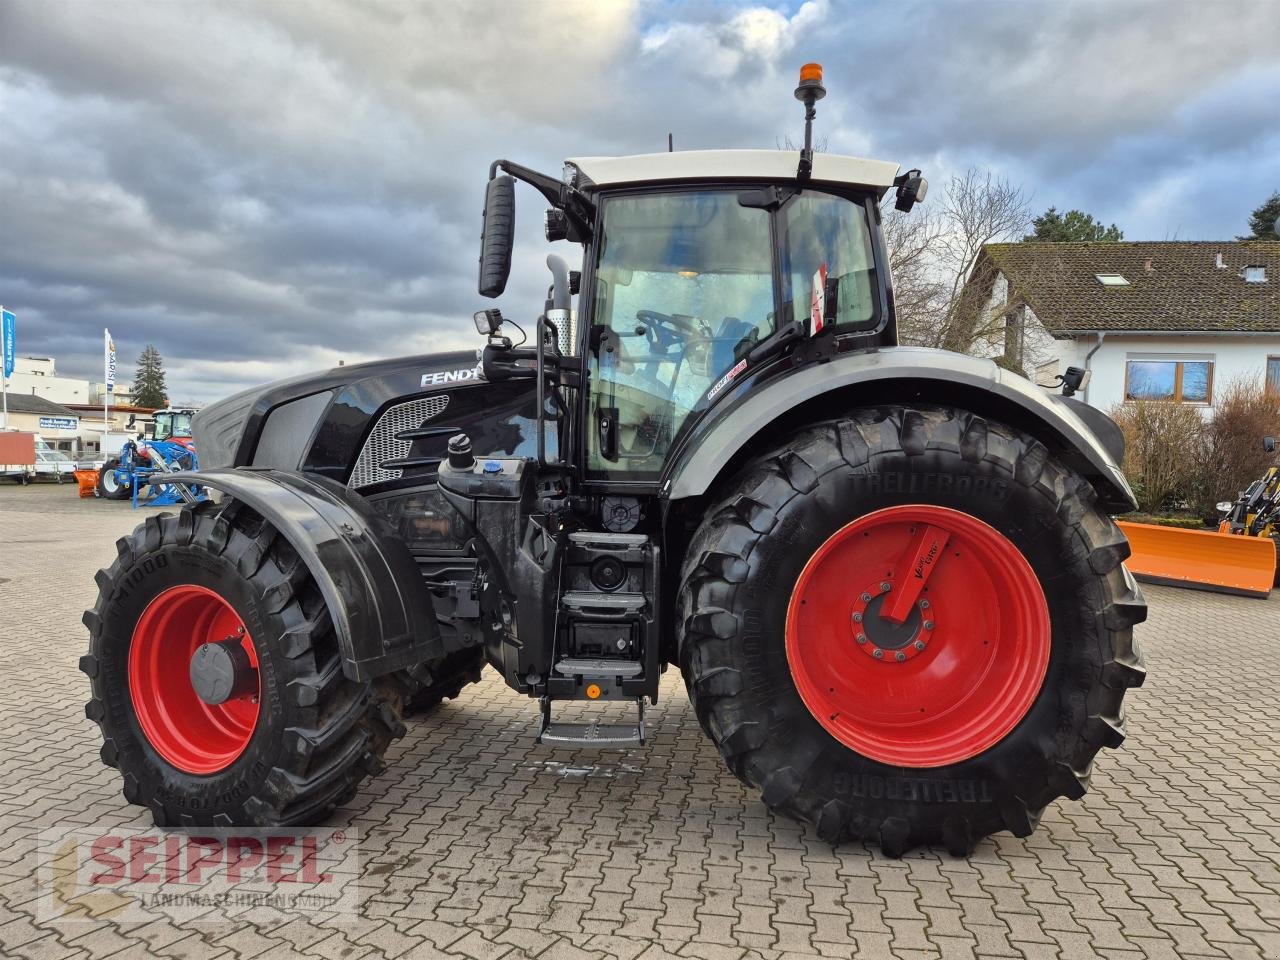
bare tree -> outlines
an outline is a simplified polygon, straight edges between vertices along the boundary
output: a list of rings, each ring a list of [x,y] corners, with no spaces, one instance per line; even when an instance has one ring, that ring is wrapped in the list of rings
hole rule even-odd
[[[882,221],[885,248],[892,268],[895,305],[899,340],[905,344],[922,345],[930,342],[940,314],[945,312],[947,285],[943,282],[935,265],[942,229],[941,218],[926,204],[918,206],[910,213],[904,214],[893,209],[891,193]]]
[[[905,216],[891,210],[885,218],[886,243],[894,273],[895,299],[898,305],[901,341],[967,352],[980,343],[990,343],[1002,335],[1011,304],[1002,304],[997,312],[987,311],[984,295],[965,286],[977,264],[984,244],[1018,238],[1028,229],[1031,219],[1028,196],[1005,178],[977,168],[971,168],[947,182],[935,212],[928,212],[928,202]]]

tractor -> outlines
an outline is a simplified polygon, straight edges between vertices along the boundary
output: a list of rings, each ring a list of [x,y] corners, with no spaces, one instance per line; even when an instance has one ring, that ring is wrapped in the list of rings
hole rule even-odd
[[[136,499],[140,488],[148,495],[148,504],[159,506],[198,501],[198,495],[187,486],[162,482],[165,473],[198,469],[199,465],[192,436],[193,409],[164,409],[154,411],[153,419],[144,432],[124,442],[119,456],[107,460],[100,469],[96,491],[99,498],[115,500]],[[131,414],[128,425],[130,432],[135,428],[136,418]]]
[[[243,392],[200,410],[193,424],[203,469],[167,478],[217,490],[217,499],[149,519],[119,542],[87,624],[88,716],[102,728],[101,760],[120,771],[126,799],[149,808],[159,827],[311,825],[351,798],[416,712],[423,715],[492,668],[511,689],[537,701],[528,735],[551,749],[640,748],[667,667],[680,670],[699,723],[729,770],[779,813],[809,822],[824,840],[874,842],[891,856],[925,844],[963,855],[995,831],[1028,836],[1051,801],[1085,794],[1096,752],[1124,740],[1123,697],[1146,676],[1132,630],[1147,608],[1124,563],[1130,547],[1110,516],[1136,507],[1120,468],[1123,437],[1105,414],[976,357],[898,345],[891,274],[881,230],[882,200],[908,212],[928,191],[920,171],[811,149],[822,68],[806,64],[795,94],[806,110],[801,150],[715,150],[568,159],[561,177],[497,159],[485,189],[478,293],[502,295],[511,267],[517,180],[546,201],[546,238],[582,246],[580,269],[551,254],[546,301],[524,325],[489,307],[474,314],[481,349],[344,366]]]

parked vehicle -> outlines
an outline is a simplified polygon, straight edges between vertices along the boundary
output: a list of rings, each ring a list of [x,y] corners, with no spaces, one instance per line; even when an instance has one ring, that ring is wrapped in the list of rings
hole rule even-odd
[[[142,433],[124,441],[118,455],[105,461],[99,471],[98,494],[100,498],[117,500],[128,499],[133,495],[135,478],[153,505],[171,505],[185,500],[179,487],[158,482],[157,475],[177,470],[195,470],[199,466],[191,429],[192,409],[164,409],[155,412],[153,420]],[[130,427],[135,422],[131,416]]]
[[[36,478],[51,478],[60,483],[74,478],[74,473],[78,466],[77,461],[66,453],[58,450],[42,438],[37,438],[35,448],[35,457],[34,472]]]
[[[20,484],[29,483],[35,474],[36,452],[36,435],[30,432],[10,430],[2,430],[0,434],[0,477],[13,480]]]
[[[1280,464],[1271,464],[1261,478],[1250,483],[1234,502],[1227,500],[1216,505],[1220,514],[1219,533],[1274,539],[1280,538]],[[1266,453],[1274,453],[1276,449],[1275,437],[1267,437],[1262,441]]]
[[[487,664],[541,707],[531,734],[552,747],[634,747],[646,742],[645,712],[668,665],[680,668],[700,723],[730,769],[778,812],[812,822],[824,839],[877,841],[890,855],[927,843],[962,853],[996,830],[1028,836],[1051,801],[1085,794],[1095,754],[1124,740],[1123,697],[1146,676],[1131,628],[1147,615],[1141,592],[1122,564],[1130,548],[1109,514],[1136,506],[1119,466],[1123,440],[1106,415],[974,357],[899,346],[878,203],[890,189],[902,211],[926,198],[920,171],[810,150],[821,68],[806,65],[796,94],[807,110],[802,151],[702,151],[568,161],[563,179],[499,159],[486,187],[479,293],[501,295],[512,264],[515,181],[529,184],[549,202],[546,237],[583,245],[581,273],[549,255],[549,295],[528,335],[494,308],[474,315],[484,350],[350,365],[244,392],[200,411],[193,428],[205,470],[168,477],[220,490],[222,499],[151,520],[120,541],[89,612],[89,715],[103,730],[102,760],[121,771],[126,795],[164,826],[313,823],[350,798],[403,731],[402,712],[455,694]],[[626,723],[563,723],[554,713],[568,701],[630,716]]]

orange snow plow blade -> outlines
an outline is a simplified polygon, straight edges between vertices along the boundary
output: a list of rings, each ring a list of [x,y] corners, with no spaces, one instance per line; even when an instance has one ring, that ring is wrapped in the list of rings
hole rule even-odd
[[[1274,582],[1276,571],[1276,545],[1271,539],[1129,522],[1117,521],[1132,546],[1132,554],[1125,564],[1138,579],[1161,584],[1266,598]]]

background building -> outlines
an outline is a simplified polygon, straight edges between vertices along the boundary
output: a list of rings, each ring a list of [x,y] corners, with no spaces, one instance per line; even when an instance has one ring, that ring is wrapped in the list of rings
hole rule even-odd
[[[1163,399],[1213,408],[1216,385],[1237,379],[1253,380],[1280,392],[1280,242],[1170,242],[1009,243],[987,245],[967,283],[986,305],[975,323],[994,324],[1004,347],[1000,362],[1047,386],[1069,365],[1091,369],[1092,379],[1083,398],[1105,411],[1128,399]]]

